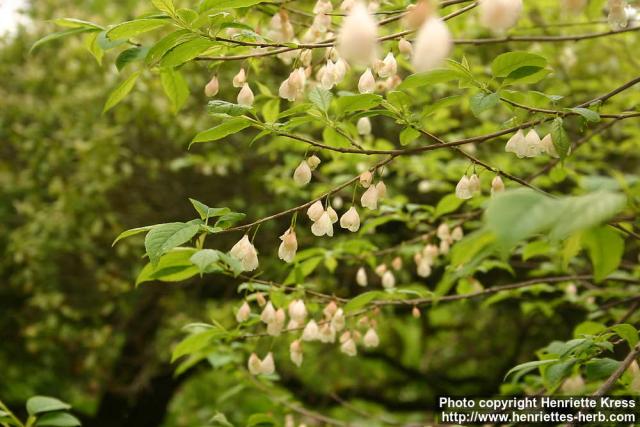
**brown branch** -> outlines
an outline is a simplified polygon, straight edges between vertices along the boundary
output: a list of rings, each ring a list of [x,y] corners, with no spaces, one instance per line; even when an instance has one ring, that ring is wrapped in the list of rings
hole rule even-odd
[[[554,42],[575,41],[579,41],[615,35],[636,31],[640,30],[640,26],[636,26],[617,31],[611,31],[573,35],[547,36],[510,36],[489,38],[471,39],[458,39],[454,40],[454,43],[460,45],[478,45],[502,43],[513,42]]]

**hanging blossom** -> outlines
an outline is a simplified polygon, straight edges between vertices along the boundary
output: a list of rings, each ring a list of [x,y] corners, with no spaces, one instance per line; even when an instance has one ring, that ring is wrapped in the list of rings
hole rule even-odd
[[[356,283],[360,286],[365,287],[368,285],[368,281],[366,271],[364,267],[360,267],[357,271],[356,276]]]
[[[319,340],[319,328],[315,320],[311,319],[304,328],[301,339],[304,341],[314,341]]]
[[[439,253],[438,247],[432,244],[427,244],[422,250],[414,255],[414,260],[416,264],[417,270],[417,274],[421,277],[425,278],[431,276],[432,267]]]
[[[286,320],[286,316],[285,311],[280,307],[275,313],[273,320],[267,324],[267,334],[273,336],[279,336],[284,328]]]
[[[279,88],[279,96],[292,102],[304,98],[304,89],[306,82],[305,68],[299,67],[291,72],[288,78],[282,82]]]
[[[495,32],[503,32],[515,26],[521,14],[523,6],[522,0],[481,0],[479,5],[480,23],[485,27]]]
[[[340,351],[348,356],[353,357],[357,355],[357,347],[352,337],[350,332],[346,331],[340,338],[341,345],[340,346]]]
[[[279,247],[278,254],[279,258],[287,263],[292,262],[295,257],[297,250],[298,246],[297,239],[295,231],[291,227],[285,231],[285,233],[280,236],[281,243]]]
[[[367,170],[367,171],[362,172],[359,177],[359,181],[363,188],[369,188],[371,184],[373,179],[373,175],[372,172]]]
[[[367,68],[360,78],[358,84],[358,89],[361,94],[369,93],[373,93],[375,91],[376,85],[375,79],[370,68]]]
[[[613,31],[619,31],[627,27],[629,18],[626,7],[626,1],[622,0],[609,0],[608,5],[609,12],[608,17],[608,22],[610,26]]]
[[[378,199],[378,192],[376,186],[369,186],[369,188],[365,191],[361,197],[361,205],[365,208],[372,210],[377,209]]]
[[[362,2],[359,2],[352,7],[343,21],[337,39],[337,48],[341,56],[347,61],[362,64],[370,63],[372,59],[376,56],[378,24]]]
[[[403,265],[402,258],[398,256],[392,260],[391,265],[394,270],[397,271],[401,270]]]
[[[376,62],[376,71],[380,78],[387,78],[393,76],[397,74],[397,62],[392,52],[389,52],[384,59],[384,60]]]
[[[251,312],[251,309],[249,305],[245,300],[244,302],[241,307],[240,307],[236,313],[236,319],[238,323],[242,323],[248,320],[250,316]]]
[[[386,289],[394,288],[396,284],[396,280],[394,275],[391,270],[387,270],[382,276],[382,286]]]
[[[258,268],[259,263],[256,250],[253,244],[249,240],[248,235],[244,235],[241,240],[240,240],[234,245],[230,251],[230,255],[237,260],[241,262],[244,271],[252,271]]]
[[[315,15],[312,24],[303,37],[303,40],[307,42],[318,42],[324,39],[333,37],[329,31],[331,24],[331,16],[327,14],[333,10],[332,2],[325,0],[319,0],[315,5],[313,10]]]
[[[502,192],[505,190],[505,186],[503,181],[499,175],[498,175],[493,178],[493,179],[491,183],[491,195]]]
[[[303,186],[307,184],[311,181],[312,173],[311,169],[307,161],[303,160],[294,171],[293,178],[295,183],[300,186]]]
[[[311,230],[314,235],[320,237],[326,235],[332,237],[333,235],[333,224],[338,221],[338,217],[336,211],[331,207],[326,208],[317,218],[312,225]]]
[[[237,74],[234,77],[232,81],[233,86],[237,88],[242,88],[243,86],[246,82],[246,74],[244,68],[241,68]]]
[[[340,219],[340,226],[345,229],[347,229],[352,232],[357,232],[360,226],[360,218],[356,209],[352,206],[348,211],[344,213]]]
[[[364,136],[370,135],[372,130],[372,126],[369,117],[361,117],[357,122],[356,126],[359,135]]]
[[[410,42],[404,38],[400,38],[398,42],[398,49],[402,54],[410,57],[412,55],[413,51],[413,47],[411,43],[412,42]]]
[[[269,22],[269,26],[266,32],[266,36],[276,42],[290,42],[295,36],[294,29],[289,19],[287,11],[281,8],[278,13],[274,14]]]
[[[311,205],[307,211],[307,216],[314,222],[318,220],[324,212],[324,208],[320,200],[318,200]]]
[[[363,338],[363,343],[365,347],[374,348],[372,347],[377,347],[379,344],[379,338],[374,328],[370,327],[366,332]]]
[[[251,107],[254,101],[254,95],[248,83],[244,83],[244,84],[237,97],[237,100],[238,104]]]
[[[303,361],[303,357],[302,344],[299,340],[294,340],[290,345],[290,358],[293,363],[298,367],[300,367]]]
[[[473,192],[471,189],[470,181],[466,174],[459,180],[456,186],[455,190],[455,194],[457,198],[464,200],[469,199],[473,197]]]
[[[532,129],[525,135],[522,130],[518,130],[508,141],[505,147],[505,151],[516,154],[520,158],[530,158],[535,157],[541,154],[547,154],[553,157],[558,157],[552,138],[550,134],[541,139],[535,129]]]
[[[272,353],[270,351],[262,361],[255,353],[251,354],[248,361],[248,366],[249,372],[253,375],[272,375],[275,371],[275,367]]]
[[[214,97],[219,91],[219,83],[218,79],[216,75],[213,75],[210,81],[206,85],[204,90],[207,97]]]
[[[426,19],[418,31],[413,49],[412,64],[417,72],[422,72],[431,70],[439,66],[448,56],[453,45],[451,34],[446,24],[438,17],[432,16]]]

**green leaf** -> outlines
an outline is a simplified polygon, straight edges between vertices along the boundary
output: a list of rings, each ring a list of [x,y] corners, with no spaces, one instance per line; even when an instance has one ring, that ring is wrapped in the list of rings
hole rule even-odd
[[[100,33],[96,32],[87,34],[84,40],[84,45],[89,52],[91,53],[98,63],[98,64],[102,65],[102,60],[104,55],[104,51],[100,45],[98,41],[98,37]]]
[[[128,39],[137,35],[148,32],[170,23],[171,22],[165,19],[149,18],[140,19],[124,22],[117,25],[108,30],[106,34],[110,40]]]
[[[464,202],[464,200],[459,198],[454,194],[448,194],[448,195],[440,199],[436,207],[434,216],[436,218],[449,213],[456,211]]]
[[[190,278],[198,274],[199,270],[190,260],[191,256],[198,251],[194,248],[176,248],[161,257],[157,264],[148,263],[139,273],[135,284],[136,287],[142,283],[157,280],[163,282],[179,282]]]
[[[251,107],[232,103],[226,101],[218,100],[213,100],[208,103],[207,107],[207,111],[209,114],[216,115],[240,116],[244,114],[251,109]]]
[[[272,426],[277,424],[273,416],[269,414],[261,413],[257,413],[259,414],[254,414],[250,416],[245,427],[266,426]]]
[[[346,95],[338,97],[336,101],[336,111],[339,116],[353,112],[367,110],[376,107],[381,103],[383,98],[379,95],[375,94],[359,94],[355,95]]]
[[[221,412],[217,412],[209,421],[211,423],[225,427],[235,427],[228,420],[226,416],[222,413]],[[220,399],[217,400],[220,401]]]
[[[526,362],[518,365],[514,367],[508,371],[504,378],[506,380],[509,376],[513,374],[517,374],[512,381],[515,381],[521,377],[525,374],[537,368],[554,363],[558,361],[558,359],[549,359],[547,360],[543,360]]]
[[[639,341],[639,335],[637,329],[633,326],[629,324],[623,323],[621,324],[617,324],[611,327],[614,332],[628,343],[630,348],[633,349]]]
[[[470,98],[470,107],[473,113],[477,118],[483,112],[490,109],[494,107],[498,104],[500,98],[497,93],[493,93],[487,94],[483,92],[480,92]]]
[[[112,246],[113,246],[119,241],[128,237],[142,233],[150,230],[157,225],[150,225],[152,226],[147,226],[130,229],[123,232],[119,234],[112,244]]]
[[[534,257],[539,256],[549,256],[551,249],[550,245],[545,241],[538,240],[540,241],[535,241],[528,244],[523,248],[522,255],[522,260],[525,261]]]
[[[399,137],[400,143],[403,147],[413,142],[418,138],[420,137],[421,133],[417,130],[415,128],[408,126],[410,127],[406,127],[400,132]]]
[[[170,15],[174,16],[176,13],[175,7],[172,0],[152,0],[152,4],[158,9]]]
[[[193,33],[188,30],[180,30],[168,34],[150,48],[145,59],[146,65],[151,65],[158,61],[171,49],[178,45],[196,37]]]
[[[132,74],[124,81],[111,92],[104,106],[103,113],[108,111],[124,99],[130,92],[133,88],[137,80],[141,73],[141,71],[137,71]]]
[[[624,240],[617,231],[609,227],[603,226],[588,231],[583,235],[582,242],[589,254],[593,267],[594,274],[596,283],[601,281],[617,269],[621,261],[624,250]]]
[[[527,52],[515,51],[517,52],[508,52],[500,55],[494,59],[491,66],[494,77],[506,77],[518,69],[525,67],[544,68],[547,64],[547,60],[543,57],[539,55]]]
[[[70,427],[81,426],[81,422],[77,418],[70,414],[63,412],[56,413],[48,413],[39,418],[38,419],[35,425],[39,427]]]
[[[42,45],[49,42],[65,37],[72,35],[95,31],[99,31],[100,30],[84,27],[80,27],[76,28],[73,28],[59,32],[53,33],[46,36],[36,41],[32,46],[28,52],[31,53],[36,49]]]
[[[102,30],[105,29],[101,26],[92,22],[84,20],[73,18],[58,18],[53,20],[56,25],[71,28],[86,28],[98,30]]]
[[[138,60],[142,60],[147,54],[147,48],[141,47],[134,47],[129,49],[122,51],[118,56],[115,63],[118,71],[122,71],[125,66],[130,63]]]
[[[202,249],[194,254],[190,259],[192,263],[196,266],[201,274],[206,273],[210,265],[216,262],[219,258],[219,251],[211,249]]]
[[[280,100],[277,98],[267,100],[262,107],[262,115],[265,123],[272,123],[276,122],[279,114],[280,106]]]
[[[581,323],[576,326],[572,335],[577,338],[584,335],[596,335],[606,330],[607,329],[605,325],[601,323],[587,320]]]
[[[212,41],[203,37],[199,37],[185,42],[176,46],[166,53],[160,62],[162,67],[174,68],[184,63],[193,59],[216,44]]]
[[[200,8],[201,11],[209,10],[220,10],[249,7],[261,3],[266,0],[204,0],[201,5]]]
[[[31,415],[35,415],[48,412],[64,410],[68,410],[72,406],[58,399],[50,397],[44,396],[35,396],[28,399],[26,404],[27,412]]]
[[[568,360],[560,361],[549,366],[544,370],[544,378],[547,383],[547,387],[550,389],[555,389],[561,382],[565,378],[570,375],[573,367],[576,363],[576,359],[570,359]]]
[[[180,71],[165,68],[161,70],[160,76],[162,85],[165,93],[171,102],[172,110],[175,114],[181,109],[188,98],[189,94],[189,87],[184,77]]]
[[[231,213],[230,209],[225,207],[226,208],[212,208],[199,201],[195,199],[189,198],[190,201],[200,216],[202,220],[206,220],[210,218],[222,216]]]
[[[589,122],[599,122],[601,119],[599,113],[590,109],[586,108],[582,108],[577,107],[573,108],[570,108],[569,111],[573,112],[581,116]]]
[[[586,380],[593,381],[604,379],[610,377],[616,369],[620,366],[620,362],[613,359],[607,358],[595,358],[584,364]]]
[[[243,117],[238,117],[224,122],[216,127],[198,133],[193,139],[189,145],[189,147],[196,143],[219,140],[229,135],[234,134],[250,126],[251,122]]]
[[[189,335],[183,340],[173,349],[171,361],[172,363],[180,357],[202,351],[207,348],[213,339],[226,335],[225,332],[218,328],[212,328]]]
[[[344,307],[344,312],[347,313],[353,312],[365,306],[371,302],[379,298],[383,297],[386,293],[379,291],[370,291],[358,295],[347,302]]]
[[[426,86],[430,86],[439,83],[444,83],[458,79],[461,77],[461,73],[457,70],[443,69],[437,69],[426,72],[414,74],[407,77],[396,89],[402,90]]]
[[[200,227],[198,224],[188,223],[176,222],[159,225],[152,228],[147,234],[145,240],[145,248],[150,260],[152,264],[157,264],[161,256],[175,247],[187,242],[196,235]]]
[[[320,87],[316,86],[308,93],[308,97],[311,102],[319,109],[324,112],[327,112],[330,106],[333,96],[331,92]]]

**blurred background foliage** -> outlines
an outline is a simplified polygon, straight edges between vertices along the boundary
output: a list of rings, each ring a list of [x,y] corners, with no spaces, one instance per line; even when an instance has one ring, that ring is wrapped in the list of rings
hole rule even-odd
[[[109,25],[153,11],[149,2],[40,0],[27,9],[32,20],[0,41],[0,251],[0,397],[16,409],[32,394],[54,395],[72,403],[87,426],[203,426],[219,411],[234,423],[244,424],[252,413],[270,412],[280,421],[292,410],[255,385],[238,366],[244,366],[245,355],[222,348],[208,358],[216,369],[199,365],[176,376],[169,360],[172,347],[183,335],[179,328],[190,322],[213,318],[230,325],[239,300],[234,279],[211,275],[178,284],[149,283],[134,291],[135,277],[144,264],[141,238],[124,241],[113,248],[111,243],[121,230],[156,223],[187,220],[194,216],[188,197],[260,218],[308,200],[307,191],[291,187],[291,174],[306,148],[275,137],[250,145],[247,133],[229,137],[228,142],[185,149],[194,134],[211,126],[201,89],[211,75],[206,64],[195,62],[182,67],[192,92],[183,111],[174,116],[156,75],[141,79],[124,104],[102,116],[102,107],[109,92],[121,79],[113,64],[114,54],[104,58],[103,68],[87,51],[81,37],[66,38],[28,54],[32,42],[55,29],[48,19],[70,16]],[[595,313],[603,321],[619,318],[626,310],[625,305],[599,311],[598,304],[636,292],[630,289],[590,289],[576,296],[553,287],[486,304],[479,300],[437,305],[416,319],[402,309],[380,321],[381,348],[350,358],[327,346],[305,355],[303,370],[286,363],[278,363],[279,393],[294,395],[305,406],[334,417],[373,426],[393,413],[408,422],[431,416],[438,395],[485,395],[522,392],[521,385],[503,384],[503,376],[513,365],[533,359],[535,352],[553,340],[569,340],[576,325]],[[482,75],[496,55],[516,48],[537,52],[549,59],[553,74],[535,86],[536,91],[563,96],[562,105],[572,105],[594,97],[638,75],[637,35],[631,34],[577,43],[473,46],[457,47],[452,58],[466,57],[474,72]],[[432,206],[449,193],[470,164],[450,152],[441,150],[400,160],[386,171],[391,195],[375,233],[364,237],[379,248],[389,247],[433,226]],[[572,157],[535,181],[536,185],[568,194],[606,185],[625,188],[632,204],[639,202],[640,127],[630,120],[618,123],[580,148]],[[439,85],[419,95],[424,106],[448,95],[463,94],[453,107],[439,109],[428,122],[430,130],[454,138],[488,133],[515,114],[525,118],[530,113],[500,108],[479,121],[469,113],[467,91]],[[355,262],[340,263],[334,271],[332,249],[351,236],[319,241],[306,232],[299,234],[299,245],[326,247],[325,264],[315,271],[313,281],[341,296],[355,293]],[[516,34],[555,34],[558,28],[543,25],[603,19],[600,7],[590,7],[592,15],[562,16],[551,1],[529,2]],[[485,287],[558,271],[553,259],[535,263],[520,261],[512,272],[498,266],[474,276]],[[266,278],[285,278],[276,257],[277,237],[288,225],[288,218],[262,226],[256,240]],[[475,147],[480,158],[490,157],[494,167],[526,177],[546,164],[545,158],[519,162],[498,143]],[[316,192],[366,166],[357,156],[326,155],[323,173],[332,177],[315,188]],[[275,93],[288,68],[274,60],[251,63],[251,74]],[[372,123],[381,147],[396,145],[397,125],[377,117]],[[220,66],[221,99],[235,99],[235,90],[229,83],[239,65],[232,63]],[[452,32],[461,37],[484,36],[469,16],[451,21]],[[637,87],[610,101],[611,112],[635,108],[640,97]],[[637,243],[631,243],[624,256],[625,267],[637,275]],[[565,33],[608,29],[605,23],[586,27],[566,25],[560,28]],[[239,236],[221,235],[211,244],[226,251]],[[530,91],[526,96],[528,104],[548,106],[547,98]],[[575,118],[569,123],[573,139],[584,132],[582,121]],[[289,359],[287,345],[275,346],[276,361]],[[428,213],[422,219],[409,213],[408,202]],[[267,15],[255,13],[253,24],[266,22]],[[573,265],[577,271],[589,264],[578,257]],[[418,280],[408,270],[400,281]],[[239,346],[267,348],[267,342]],[[481,205],[482,199],[468,203],[470,209]],[[489,182],[492,174],[482,173],[483,182]],[[400,0],[384,6],[405,6]],[[407,248],[405,264],[412,262]]]

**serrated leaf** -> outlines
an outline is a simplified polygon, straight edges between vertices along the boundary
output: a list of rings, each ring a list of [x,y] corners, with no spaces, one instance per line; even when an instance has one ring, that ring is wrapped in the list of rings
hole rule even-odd
[[[601,119],[599,113],[590,109],[586,108],[574,107],[576,108],[570,108],[569,110],[581,116],[586,120],[590,122],[599,122]]]
[[[331,92],[320,87],[316,86],[308,93],[308,97],[311,102],[319,109],[324,112],[327,112],[330,106],[333,96]]]
[[[176,114],[183,106],[189,96],[189,87],[184,77],[180,71],[166,68],[161,70],[160,76],[162,85],[165,93],[171,102],[172,111]]]
[[[105,104],[103,110],[103,114],[109,110],[122,101],[130,92],[133,88],[137,80],[141,73],[141,71],[137,71],[133,73],[125,80],[111,92]]]
[[[481,113],[494,107],[498,104],[500,98],[497,93],[492,93],[488,94],[481,92],[476,94],[470,98],[470,108],[475,116],[478,117]]]
[[[564,123],[562,118],[558,117],[552,121],[551,128],[551,134],[554,146],[561,159],[565,159],[568,154],[571,145],[568,137],[564,129]]]
[[[421,134],[419,131],[412,127],[406,127],[400,132],[399,137],[400,143],[403,147],[413,142],[418,138],[419,138]]]
[[[152,65],[158,61],[170,50],[176,46],[192,39],[196,37],[193,33],[188,30],[180,30],[168,34],[150,48],[145,59],[145,63],[148,65]]]
[[[379,95],[375,94],[359,94],[355,95],[347,95],[338,97],[336,101],[336,111],[339,116],[353,112],[366,110],[377,107],[381,102],[383,98]]]
[[[68,410],[72,406],[58,399],[52,397],[44,396],[34,396],[27,400],[26,407],[29,415],[35,415],[53,411]]]
[[[224,122],[216,127],[200,132],[194,137],[188,147],[196,143],[219,140],[229,135],[234,134],[250,126],[251,122],[245,118],[239,117]]]
[[[166,19],[146,18],[138,19],[121,23],[108,30],[106,34],[110,40],[128,39],[143,33],[148,32],[168,24],[170,21]]]
[[[147,234],[145,240],[145,248],[150,260],[153,265],[157,264],[161,256],[170,250],[192,239],[197,233],[200,228],[198,224],[189,223],[175,222],[160,225],[152,228]]]
[[[159,10],[165,12],[170,15],[175,15],[176,12],[175,7],[172,0],[152,0],[152,4]]]
[[[547,60],[543,57],[539,55],[527,52],[515,51],[517,52],[508,52],[500,55],[493,60],[491,66],[494,77],[506,77],[515,71],[523,67],[544,68],[547,64]]]

